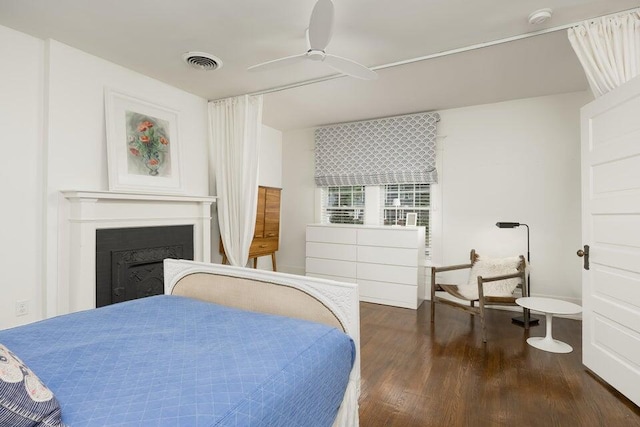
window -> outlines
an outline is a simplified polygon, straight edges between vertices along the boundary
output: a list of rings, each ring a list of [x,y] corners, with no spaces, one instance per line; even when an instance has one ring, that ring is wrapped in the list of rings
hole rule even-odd
[[[428,255],[430,246],[430,231],[429,227],[430,221],[430,184],[389,184],[384,186],[383,205],[383,223],[386,225],[395,225],[397,220],[399,225],[405,225],[406,217],[406,213],[417,213],[417,226],[425,226],[425,241]],[[396,198],[400,201],[400,207],[396,208],[393,203]]]
[[[331,187],[322,187],[322,194],[323,204],[322,223],[354,224],[364,224],[365,190],[364,186],[333,186]]]
[[[321,188],[322,202],[322,223],[355,224],[364,224],[365,213],[367,217],[367,223],[376,224],[392,225],[396,224],[396,211],[399,225],[405,225],[406,213],[417,213],[417,225],[425,227],[426,256],[430,255],[431,240],[430,219],[431,192],[430,184],[421,183],[419,184],[389,184],[381,186],[334,186]],[[395,198],[400,201],[400,207],[396,208],[393,204]],[[365,194],[367,194],[367,204],[365,209]]]

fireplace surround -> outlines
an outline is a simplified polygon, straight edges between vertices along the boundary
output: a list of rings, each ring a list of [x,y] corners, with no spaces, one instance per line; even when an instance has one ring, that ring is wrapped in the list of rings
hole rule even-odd
[[[98,230],[168,226],[191,226],[193,231],[193,257],[194,261],[211,262],[211,208],[216,198],[203,196],[173,196],[103,192],[73,191],[61,191],[59,234],[58,279],[56,300],[57,315],[96,307],[96,235]]]

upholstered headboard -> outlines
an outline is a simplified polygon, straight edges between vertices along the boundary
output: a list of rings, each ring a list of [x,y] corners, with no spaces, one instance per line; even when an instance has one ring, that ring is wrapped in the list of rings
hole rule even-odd
[[[172,294],[216,303],[241,309],[302,319],[325,324],[339,328],[346,333],[346,329],[335,314],[317,298],[295,287],[254,279],[249,279],[220,274],[201,272],[187,275],[178,280],[172,289]]]

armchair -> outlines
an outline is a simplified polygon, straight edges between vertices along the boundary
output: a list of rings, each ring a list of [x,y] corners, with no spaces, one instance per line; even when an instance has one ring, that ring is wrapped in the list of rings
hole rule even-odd
[[[490,259],[482,258],[472,249],[470,255],[470,263],[449,266],[435,267],[431,269],[431,322],[435,321],[435,307],[436,303],[446,304],[466,311],[474,315],[480,315],[483,342],[486,342],[485,309],[487,305],[494,305],[517,306],[515,301],[519,296],[514,295],[515,288],[520,287],[522,291],[522,296],[527,296],[526,275],[526,262],[524,256],[500,259]],[[437,273],[464,269],[469,269],[469,279],[467,285],[458,285],[438,283]],[[528,310],[524,310],[525,322],[525,328],[529,328],[529,315]],[[455,297],[458,301],[451,300],[438,295],[445,292]]]

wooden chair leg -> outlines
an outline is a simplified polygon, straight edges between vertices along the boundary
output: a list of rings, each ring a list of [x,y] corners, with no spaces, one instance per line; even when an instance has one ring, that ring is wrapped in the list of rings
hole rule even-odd
[[[522,292],[524,297],[529,297],[529,282],[530,278],[524,275],[525,271],[523,269],[522,276]],[[525,330],[530,328],[530,310],[526,308],[523,308],[523,316],[524,326]]]
[[[431,322],[434,323],[435,317],[435,293],[437,285],[436,284],[436,273],[435,268],[431,268],[431,287],[430,291],[431,299]]]
[[[485,310],[484,303],[481,299],[479,304],[480,308],[480,315],[482,331],[482,339],[485,344],[487,342],[486,333],[485,314]]]
[[[479,308],[480,308],[479,312],[481,321],[482,333],[482,337],[483,343],[487,343],[486,334],[485,309],[484,300],[482,281],[482,277],[478,276],[478,284]]]

